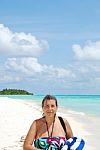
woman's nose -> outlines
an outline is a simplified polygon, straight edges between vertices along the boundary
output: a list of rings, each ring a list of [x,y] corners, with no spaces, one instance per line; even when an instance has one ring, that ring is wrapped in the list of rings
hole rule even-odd
[[[52,110],[52,108],[53,107],[49,106],[49,110]]]

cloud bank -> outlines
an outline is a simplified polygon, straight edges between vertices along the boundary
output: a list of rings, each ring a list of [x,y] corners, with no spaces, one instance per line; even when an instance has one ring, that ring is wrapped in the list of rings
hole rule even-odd
[[[79,60],[100,60],[100,41],[94,41],[96,42],[88,41],[83,47],[83,48],[78,44],[74,44],[72,47],[74,53],[76,58]]]
[[[48,42],[45,40],[39,40],[34,36],[30,33],[27,34],[23,32],[19,33],[15,32],[15,33],[11,31],[8,27],[6,27],[2,24],[0,24],[0,53],[5,55],[12,56],[10,55],[15,56],[32,56],[36,57],[43,51],[48,48]]]
[[[71,70],[66,69],[58,67],[53,67],[55,66],[42,64],[39,63],[37,58],[29,57],[26,58],[26,57],[23,58],[8,58],[8,59],[5,64],[6,69],[15,71],[16,72],[20,72],[20,75],[22,72],[25,76],[25,74],[29,76],[38,75],[36,74],[45,75],[45,73],[47,77],[48,75],[48,77],[53,79],[54,78],[72,78],[70,77],[74,78],[75,76],[72,72]]]
[[[70,62],[70,64],[66,64],[66,66],[62,67],[58,66],[54,66],[54,64],[50,64],[50,65],[40,63],[39,60],[38,56],[46,50],[49,46],[48,41],[40,39],[37,38],[30,33],[27,34],[23,32],[17,33],[16,31],[15,33],[11,31],[8,27],[6,27],[2,24],[0,24],[0,55],[1,59],[0,66],[0,83],[3,88],[4,84],[6,88],[8,86],[7,85],[11,87],[16,87],[18,84],[18,87],[22,86],[27,87],[27,85],[31,86],[30,88],[34,88],[32,86],[31,84],[34,84],[34,87],[39,88],[42,92],[43,87],[45,92],[50,90],[54,91],[58,91],[62,89],[62,93],[64,91],[73,91],[79,91],[82,89],[83,92],[87,92],[87,89],[90,89],[98,91],[97,89],[100,83],[100,42],[99,40],[94,42],[90,41],[86,42],[83,47],[79,44],[74,44],[72,47],[73,54],[76,59],[73,58],[73,62]],[[66,54],[66,58],[68,57]]]

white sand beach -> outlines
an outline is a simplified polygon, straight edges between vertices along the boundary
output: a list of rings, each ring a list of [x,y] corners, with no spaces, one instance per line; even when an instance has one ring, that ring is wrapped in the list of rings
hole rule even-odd
[[[42,114],[40,106],[33,102],[30,103],[30,102],[22,100],[18,100],[12,99],[5,97],[0,97],[0,150],[20,150],[24,149],[22,147],[24,138],[27,133],[30,126],[33,121],[34,120],[42,116]],[[58,111],[58,115],[60,115],[68,120],[71,125],[72,128],[75,136],[81,137],[85,140],[86,144],[84,150],[95,150],[99,147],[94,148],[90,142],[92,141],[90,139],[89,141],[89,136],[91,136],[91,135],[90,131],[86,130],[88,129],[88,122],[86,128],[79,118],[77,121],[74,115],[68,114],[61,112],[60,113],[60,108]]]

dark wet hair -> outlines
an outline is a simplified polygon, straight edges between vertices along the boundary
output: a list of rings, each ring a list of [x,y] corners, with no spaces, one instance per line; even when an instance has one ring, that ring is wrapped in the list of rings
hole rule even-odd
[[[56,97],[52,95],[47,95],[43,98],[42,103],[42,109],[44,105],[44,102],[47,100],[51,100],[51,99],[55,100],[56,105],[58,108],[58,105]]]

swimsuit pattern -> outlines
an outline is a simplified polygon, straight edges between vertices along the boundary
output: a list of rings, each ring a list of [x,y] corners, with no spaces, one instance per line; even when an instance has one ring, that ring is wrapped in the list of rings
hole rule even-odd
[[[36,148],[40,149],[49,150],[47,149],[54,150],[82,150],[85,144],[84,140],[82,138],[74,137],[67,140],[63,137],[41,137],[43,138],[39,138],[35,140],[34,144]]]

